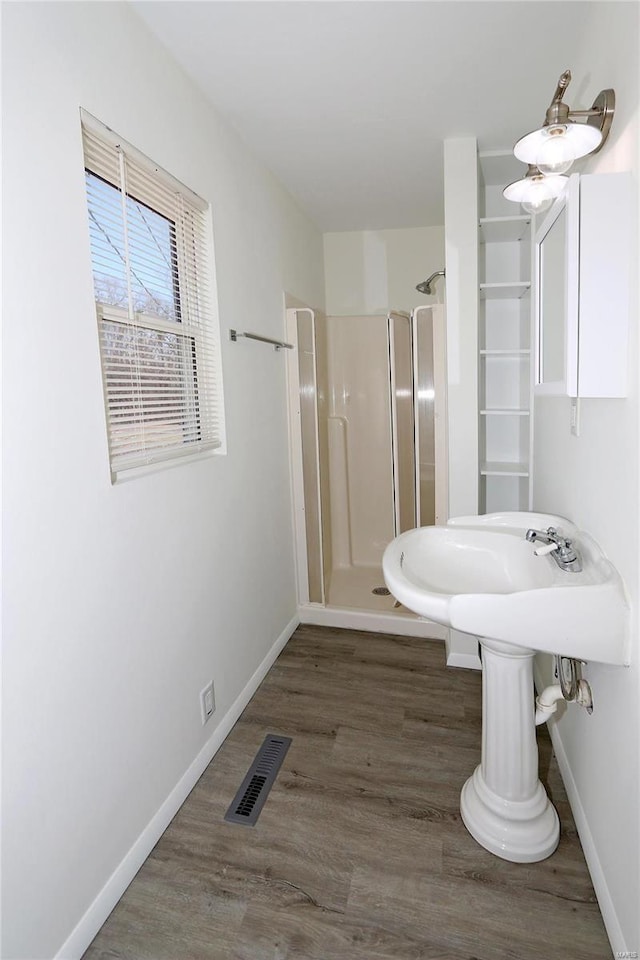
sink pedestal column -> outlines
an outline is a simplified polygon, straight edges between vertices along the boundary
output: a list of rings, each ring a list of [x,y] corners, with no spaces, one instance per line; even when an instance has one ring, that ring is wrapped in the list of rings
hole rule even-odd
[[[461,811],[463,822],[473,837],[484,847],[497,856],[513,862],[535,862],[550,856],[556,848],[559,838],[559,819],[538,777],[538,753],[536,739],[532,664],[534,651],[505,643],[481,638],[483,666],[483,722],[481,763],[464,785],[461,795]]]

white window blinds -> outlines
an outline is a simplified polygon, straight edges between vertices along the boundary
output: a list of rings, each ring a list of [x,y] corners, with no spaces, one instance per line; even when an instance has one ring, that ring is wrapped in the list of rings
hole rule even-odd
[[[96,301],[112,475],[151,464],[208,451],[220,446],[222,431],[221,386],[209,216],[206,203],[94,119],[82,113],[86,187],[95,296]]]

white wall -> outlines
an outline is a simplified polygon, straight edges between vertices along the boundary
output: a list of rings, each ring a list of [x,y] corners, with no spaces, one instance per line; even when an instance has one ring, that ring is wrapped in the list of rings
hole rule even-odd
[[[351,316],[385,314],[390,310],[409,311],[419,305],[442,302],[445,286],[440,279],[433,296],[428,297],[416,291],[415,286],[434,272],[444,267],[444,226],[432,226],[407,229],[325,233],[324,238],[327,313],[333,316]]]
[[[3,895],[3,958],[52,958],[207,742],[274,643],[291,629],[296,607],[287,440],[284,356],[263,345],[226,339],[229,326],[282,336],[284,289],[318,307],[324,299],[321,237],[274,179],[253,159],[125,3],[11,3],[3,7],[4,254],[5,532]],[[79,116],[81,105],[213,203],[227,412],[228,454],[114,486],[110,485],[90,263]],[[201,727],[198,691],[213,676],[218,706],[213,722]],[[85,927],[70,953],[81,952]]]
[[[630,396],[624,400],[582,400],[580,438],[570,435],[570,406],[567,398],[536,398],[534,413],[534,509],[566,515],[595,537],[624,577],[632,604],[633,624],[632,665],[628,669],[589,665],[585,671],[594,691],[594,715],[572,706],[557,724],[558,750],[566,756],[568,786],[574,788],[576,817],[614,951],[640,949],[638,867],[640,862],[638,768],[639,764],[640,690],[638,646],[638,498],[638,292],[636,271],[633,280],[629,364]],[[592,4],[585,30],[581,59],[570,64],[577,89],[583,93],[580,105],[570,93],[566,99],[574,107],[588,107],[600,88],[615,87],[617,107],[610,138],[601,152],[582,165],[582,172],[633,170],[636,192],[638,180],[638,8],[636,4]],[[546,662],[541,666],[548,678],[549,668]],[[637,192],[632,209],[637,210]]]
[[[446,305],[448,392],[449,516],[473,515],[478,512],[478,173],[477,144],[475,138],[466,137],[444,140],[445,237],[447,296]]]

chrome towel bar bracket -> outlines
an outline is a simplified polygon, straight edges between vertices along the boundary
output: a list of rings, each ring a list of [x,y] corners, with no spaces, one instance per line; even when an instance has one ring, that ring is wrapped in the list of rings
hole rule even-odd
[[[286,342],[281,341],[260,335],[246,332],[242,333],[237,332],[235,329],[229,329],[229,338],[232,342],[236,342],[241,337],[273,345],[276,351],[278,351],[282,348],[293,349],[294,345]]]

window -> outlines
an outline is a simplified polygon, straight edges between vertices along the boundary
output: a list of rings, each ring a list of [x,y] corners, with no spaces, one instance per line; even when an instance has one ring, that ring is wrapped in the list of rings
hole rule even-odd
[[[155,464],[211,451],[222,446],[222,404],[217,319],[214,315],[214,292],[208,204],[88,115],[82,112],[86,188],[94,286],[98,323],[112,478]]]

